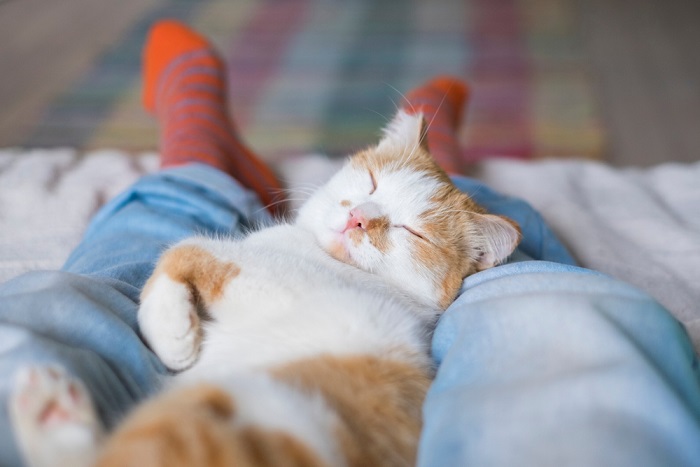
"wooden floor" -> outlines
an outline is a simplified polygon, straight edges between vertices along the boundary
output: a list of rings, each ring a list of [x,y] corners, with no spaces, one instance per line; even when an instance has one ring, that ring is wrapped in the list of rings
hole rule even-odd
[[[667,161],[689,162],[700,160],[700,0],[579,0],[580,31],[590,60],[590,72],[595,80],[599,105],[608,137],[609,161],[618,166],[647,166]],[[163,0],[0,0],[0,109],[0,147],[20,143],[25,129],[24,123],[62,88],[76,78],[99,52],[122,33],[134,19]]]

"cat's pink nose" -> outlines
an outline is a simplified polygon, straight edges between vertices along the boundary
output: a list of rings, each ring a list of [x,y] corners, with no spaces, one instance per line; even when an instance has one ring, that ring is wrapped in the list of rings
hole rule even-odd
[[[359,208],[354,208],[349,211],[349,218],[343,231],[344,232],[355,228],[366,229],[367,225],[367,220],[364,214]]]

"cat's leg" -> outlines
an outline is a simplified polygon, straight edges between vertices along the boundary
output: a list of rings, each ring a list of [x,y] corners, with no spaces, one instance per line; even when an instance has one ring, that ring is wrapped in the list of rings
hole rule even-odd
[[[239,274],[240,270],[237,265],[229,261],[221,261],[203,245],[204,241],[189,240],[170,249],[162,256],[153,274],[143,289],[138,317],[140,328],[148,344],[168,368],[175,370],[182,370],[192,365],[198,357],[203,334],[201,324],[202,315],[214,303],[222,297],[226,285]]]
[[[53,367],[29,367],[22,370],[17,374],[14,391],[9,401],[9,410],[16,438],[26,462],[30,467],[55,466],[65,466],[78,467],[92,465],[103,438],[103,429],[87,391],[80,381]]]

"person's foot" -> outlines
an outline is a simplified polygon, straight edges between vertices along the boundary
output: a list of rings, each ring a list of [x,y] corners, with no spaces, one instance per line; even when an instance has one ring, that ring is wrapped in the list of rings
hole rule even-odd
[[[457,174],[462,172],[462,168],[458,138],[458,130],[461,123],[462,113],[469,95],[469,88],[462,80],[448,76],[439,76],[412,90],[406,96],[407,102],[403,108],[410,113],[422,112],[428,125],[427,137],[428,147],[431,153],[440,166],[449,174]]]
[[[155,114],[160,124],[160,144],[161,168],[172,167],[192,163],[206,164],[222,170],[258,194],[265,206],[272,206],[271,211],[276,211],[275,199],[281,197],[281,187],[274,173],[258,156],[245,146],[237,134],[227,111],[226,75],[224,65],[213,48],[206,39],[183,24],[173,20],[162,20],[152,26],[143,54],[144,107]]]

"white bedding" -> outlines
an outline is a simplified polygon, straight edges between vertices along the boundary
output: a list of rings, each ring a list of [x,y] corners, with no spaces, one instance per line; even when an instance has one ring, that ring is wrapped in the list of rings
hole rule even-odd
[[[700,350],[700,162],[692,164],[665,164],[649,169],[617,169],[595,162],[559,160],[528,162],[494,159],[479,164],[472,174],[499,191],[524,198],[537,208],[582,265],[624,280],[648,292],[669,309],[689,330],[696,349]],[[154,154],[130,155],[117,151],[106,150],[83,154],[67,149],[47,150],[0,150],[0,282],[31,269],[54,269],[60,267],[70,251],[78,242],[87,222],[99,207],[141,175],[157,168],[157,158]],[[338,166],[317,156],[288,160],[279,165],[282,175],[291,186],[319,182]]]

